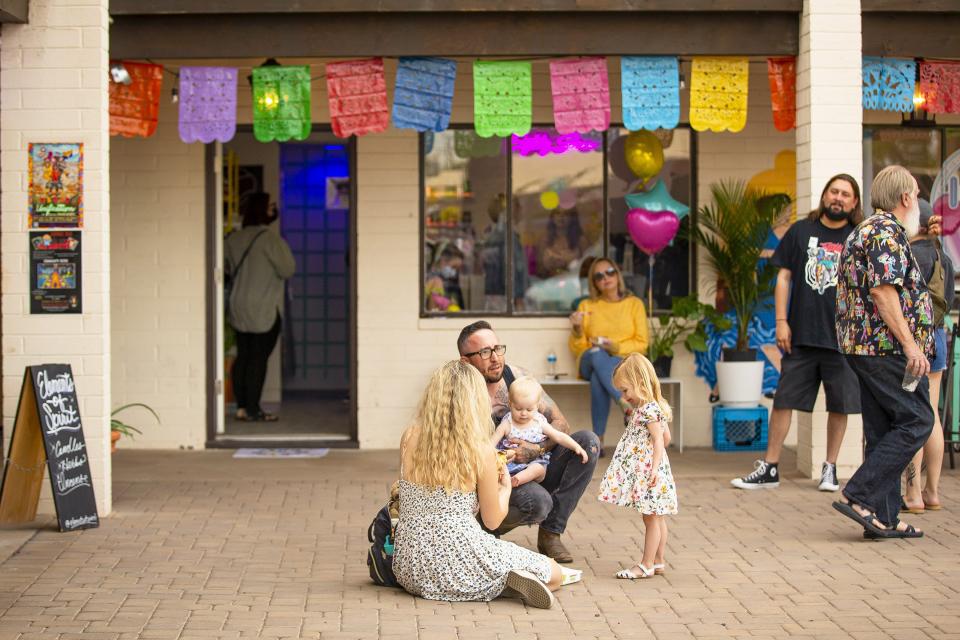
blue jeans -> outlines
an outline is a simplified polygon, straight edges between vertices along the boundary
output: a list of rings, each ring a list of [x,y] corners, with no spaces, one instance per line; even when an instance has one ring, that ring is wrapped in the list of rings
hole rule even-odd
[[[913,393],[901,389],[901,385],[907,359],[901,354],[878,356],[847,355],[847,360],[859,379],[864,436],[866,443],[863,463],[845,486],[843,493],[848,499],[874,512],[879,520],[887,526],[896,526],[901,503],[900,476],[914,455],[924,444],[932,431],[934,418],[929,399],[928,379],[924,377]]]
[[[612,380],[613,371],[622,359],[609,353],[598,347],[593,347],[582,355],[580,363],[580,376],[590,382],[591,398],[591,413],[592,427],[595,434],[601,438],[605,432],[610,406],[610,400],[619,401],[621,394],[614,386]]]

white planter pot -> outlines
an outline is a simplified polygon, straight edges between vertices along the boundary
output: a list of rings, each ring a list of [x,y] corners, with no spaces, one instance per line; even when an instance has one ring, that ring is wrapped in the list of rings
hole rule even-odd
[[[716,364],[718,381],[719,403],[724,406],[733,407],[754,407],[759,404],[762,393],[763,374],[764,364],[762,360],[748,362],[727,362],[721,361]]]

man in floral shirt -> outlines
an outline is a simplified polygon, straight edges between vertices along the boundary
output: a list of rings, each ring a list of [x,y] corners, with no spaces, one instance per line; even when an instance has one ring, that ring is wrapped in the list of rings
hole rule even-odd
[[[933,415],[929,400],[928,373],[933,350],[933,317],[930,297],[907,240],[919,231],[918,183],[905,168],[894,164],[878,173],[871,188],[871,205],[878,211],[859,225],[847,240],[841,256],[836,315],[838,344],[859,379],[864,434],[866,442],[865,460],[843,490],[844,500],[833,503],[834,508],[863,525],[867,538],[920,537],[922,532],[900,521],[900,477],[908,462],[929,436],[933,425]],[[908,383],[919,378],[915,387]]]

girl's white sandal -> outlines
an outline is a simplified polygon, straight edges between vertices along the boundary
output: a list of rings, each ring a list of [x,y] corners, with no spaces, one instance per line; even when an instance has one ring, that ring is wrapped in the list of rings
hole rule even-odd
[[[643,565],[638,563],[638,567],[642,570],[640,574],[636,574],[627,568],[616,573],[616,578],[619,579],[634,580],[650,578],[654,576],[654,569],[648,569]]]
[[[661,563],[651,565],[655,575],[665,575],[665,564]]]

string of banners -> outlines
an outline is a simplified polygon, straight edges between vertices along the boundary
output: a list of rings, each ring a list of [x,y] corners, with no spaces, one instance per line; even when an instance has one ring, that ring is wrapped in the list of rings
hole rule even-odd
[[[438,57],[399,57],[390,109],[383,57],[326,63],[325,75],[331,127],[339,138],[381,132],[391,126],[423,132],[438,132],[449,128],[458,62]],[[926,98],[925,107],[931,113],[960,113],[960,63],[949,61],[920,61],[863,57],[863,108],[908,111],[916,108],[915,84]],[[473,62],[474,128],[480,137],[528,134],[533,122],[532,62],[515,60],[478,60]],[[183,142],[227,142],[236,134],[238,69],[229,67],[185,66],[178,69],[179,133]],[[255,137],[262,142],[306,139],[311,132],[311,67],[303,65],[271,65],[252,69],[253,123]],[[680,59],[669,56],[625,56],[620,58],[621,98],[624,126],[629,130],[673,129],[680,123]],[[695,131],[740,131],[746,126],[748,98],[748,59],[744,57],[692,57],[688,122]],[[611,109],[607,59],[602,56],[549,61],[554,126],[559,133],[602,131],[610,127]],[[110,82],[110,135],[150,137],[156,131],[164,67],[153,63],[114,61],[129,72],[125,82]],[[796,127],[796,60],[793,56],[767,59],[769,86],[774,126],[782,132]]]

